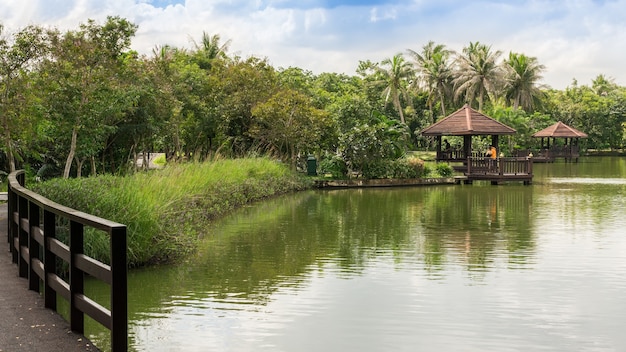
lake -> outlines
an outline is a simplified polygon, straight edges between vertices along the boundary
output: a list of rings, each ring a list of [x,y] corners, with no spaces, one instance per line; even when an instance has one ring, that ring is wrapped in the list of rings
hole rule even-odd
[[[511,184],[496,186],[484,183],[397,188],[309,191],[281,197],[243,208],[209,227],[198,253],[181,265],[134,270],[129,273],[129,317],[130,349],[136,351],[583,351],[626,351],[626,157],[583,158],[577,163],[535,164],[533,185]],[[107,349],[108,332],[90,323],[86,333],[98,346]]]

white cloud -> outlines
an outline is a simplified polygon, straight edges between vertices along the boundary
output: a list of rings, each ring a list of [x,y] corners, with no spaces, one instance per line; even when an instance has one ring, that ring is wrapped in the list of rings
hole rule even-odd
[[[29,24],[38,24],[57,27],[62,30],[73,29],[90,18],[102,21],[109,15],[119,15],[137,24],[139,29],[132,46],[142,53],[150,54],[155,45],[169,44],[180,47],[190,47],[190,39],[198,40],[204,32],[220,35],[223,40],[232,40],[231,51],[243,57],[252,56],[268,57],[275,66],[296,66],[315,72],[341,72],[353,75],[360,59],[378,61],[409,49],[418,50],[431,39],[459,51],[471,41],[480,41],[505,54],[512,51],[534,56],[547,67],[544,82],[561,90],[575,78],[582,84],[587,84],[600,73],[615,79],[617,84],[626,85],[626,71],[621,68],[626,59],[626,49],[622,46],[626,41],[626,0],[563,0],[524,0],[518,1],[490,0],[390,1],[373,0],[336,2],[330,7],[322,7],[327,1],[245,0],[161,0],[157,1],[139,0],[4,0],[0,5],[0,17],[7,33]]]
[[[397,14],[395,8],[386,9],[381,11],[381,9],[377,7],[375,7],[370,10],[370,21],[373,22],[377,22],[387,20],[393,20],[397,18]]]

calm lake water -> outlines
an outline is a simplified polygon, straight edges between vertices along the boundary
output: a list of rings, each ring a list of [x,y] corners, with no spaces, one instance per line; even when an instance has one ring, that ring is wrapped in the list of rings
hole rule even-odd
[[[626,351],[626,158],[583,158],[579,163],[535,164],[534,185],[510,184],[492,187],[489,183],[402,188],[313,191],[286,196],[242,209],[209,228],[199,253],[182,265],[129,272],[129,319],[131,351],[143,351]],[[87,327],[95,344],[106,349],[108,332]]]

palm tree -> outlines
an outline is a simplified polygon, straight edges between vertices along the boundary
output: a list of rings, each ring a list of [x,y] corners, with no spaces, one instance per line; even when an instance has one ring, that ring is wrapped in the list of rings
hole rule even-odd
[[[403,111],[400,101],[400,95],[404,96],[406,100],[409,100],[408,89],[408,79],[414,74],[410,63],[406,62],[402,54],[398,54],[390,58],[386,59],[382,61],[380,66],[375,66],[378,77],[374,84],[384,85],[385,87],[382,94],[386,103],[391,99],[394,106],[398,112],[402,123],[405,123]]]
[[[430,40],[422,49],[421,54],[410,49],[408,51],[413,58],[415,67],[418,75],[416,82],[423,84],[429,96],[428,99],[429,108],[434,121],[433,104],[437,98],[440,104],[442,116],[446,116],[445,102],[446,98],[451,95],[453,74],[449,58],[453,52],[449,50],[443,44],[436,44]]]
[[[456,78],[453,80],[455,87],[455,99],[465,96],[465,101],[471,104],[474,100],[478,99],[478,110],[482,111],[485,95],[495,94],[502,77],[502,68],[496,63],[501,53],[500,51],[491,51],[491,47],[478,42],[472,43],[471,41],[468,47],[463,48],[463,54],[458,56],[456,60],[457,66]]]
[[[604,75],[600,73],[592,82],[592,89],[597,95],[604,96],[608,95],[612,91],[619,87],[614,83],[613,79],[608,78]]]
[[[544,65],[539,64],[535,57],[529,57],[523,54],[519,54],[511,52],[508,59],[504,61],[504,65],[506,73],[505,84],[505,92],[507,101],[512,101],[514,110],[521,106],[525,111],[531,111],[544,94],[542,90],[545,87],[536,83],[542,79],[542,73],[545,69]]]
[[[221,39],[219,34],[212,35],[212,36],[205,32],[203,32],[200,46],[194,40],[194,45],[196,49],[196,53],[200,55],[200,64],[201,68],[206,69],[211,67],[211,62],[216,59],[226,59],[227,57],[226,53],[231,43],[231,39],[222,44],[220,43]]]

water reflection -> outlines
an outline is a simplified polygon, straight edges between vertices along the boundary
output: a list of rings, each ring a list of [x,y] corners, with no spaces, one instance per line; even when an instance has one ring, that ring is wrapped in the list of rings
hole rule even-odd
[[[623,159],[604,158],[602,162],[581,160],[579,164],[536,165],[537,176],[533,186],[482,184],[393,189],[369,189],[303,192],[242,209],[208,229],[201,249],[183,265],[132,271],[129,276],[131,341],[132,348],[139,351],[163,350],[290,351],[346,350],[350,351],[455,350],[472,351],[495,350],[625,350],[626,338],[622,337],[620,326],[626,315],[626,305],[622,299],[626,291],[626,241],[622,233],[626,225],[626,168]],[[106,334],[94,333],[96,344],[106,344]]]

